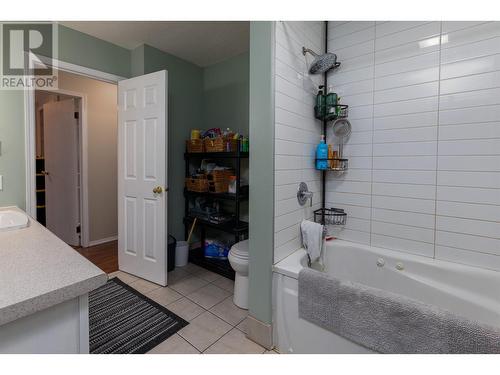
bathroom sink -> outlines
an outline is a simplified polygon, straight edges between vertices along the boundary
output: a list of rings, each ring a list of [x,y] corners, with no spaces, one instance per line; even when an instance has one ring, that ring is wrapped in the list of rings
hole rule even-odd
[[[28,224],[28,218],[26,214],[19,212],[11,210],[7,210],[3,211],[0,211],[0,231],[4,231],[25,228]]]

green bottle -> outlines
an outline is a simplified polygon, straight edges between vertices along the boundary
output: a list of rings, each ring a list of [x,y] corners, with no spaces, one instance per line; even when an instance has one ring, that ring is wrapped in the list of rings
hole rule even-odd
[[[326,112],[325,101],[326,103],[324,91],[324,87],[322,84],[320,87],[319,85],[319,90],[317,96],[316,96],[315,115],[316,118],[322,120],[324,119]]]
[[[335,118],[337,114],[336,112],[338,101],[337,95],[333,90],[333,86],[329,85],[331,86],[328,86],[328,91],[326,97],[326,120],[330,120]]]

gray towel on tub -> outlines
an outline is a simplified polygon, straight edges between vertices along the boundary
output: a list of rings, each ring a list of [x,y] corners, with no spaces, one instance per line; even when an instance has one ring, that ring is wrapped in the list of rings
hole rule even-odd
[[[348,281],[340,280],[318,271],[304,268],[300,271],[298,281],[299,313],[300,317],[365,347],[380,353],[500,353],[500,329],[472,321],[436,307],[422,303],[400,295]]]

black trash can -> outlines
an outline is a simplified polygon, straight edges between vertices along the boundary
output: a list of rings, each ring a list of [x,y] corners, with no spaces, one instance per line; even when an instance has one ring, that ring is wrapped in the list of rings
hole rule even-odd
[[[170,272],[174,270],[175,266],[175,259],[176,239],[171,235],[169,235],[168,238],[167,262],[167,271]]]

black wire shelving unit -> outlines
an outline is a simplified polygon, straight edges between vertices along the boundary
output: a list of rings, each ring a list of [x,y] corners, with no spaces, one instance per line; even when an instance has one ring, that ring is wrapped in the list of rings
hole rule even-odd
[[[233,152],[213,152],[191,153],[187,152],[184,154],[185,164],[185,176],[190,177],[190,168],[192,164],[199,163],[204,159],[215,161],[231,162],[234,168],[236,176],[236,194],[226,193],[194,192],[184,189],[185,205],[184,219],[185,237],[186,238],[193,222],[196,217],[190,214],[190,202],[197,197],[203,197],[208,199],[227,202],[233,206],[234,219],[233,220],[220,223],[216,223],[204,218],[197,217],[196,228],[199,228],[201,247],[189,250],[189,259],[190,262],[230,279],[234,280],[235,275],[234,271],[231,267],[228,260],[209,258],[204,257],[204,246],[207,235],[207,230],[211,231],[219,231],[232,235],[235,243],[244,240],[248,238],[248,231],[249,223],[241,220],[241,202],[248,201],[249,195],[249,187],[241,185],[241,179],[242,161],[249,158],[249,153],[240,151],[240,142],[238,142],[237,151]]]

